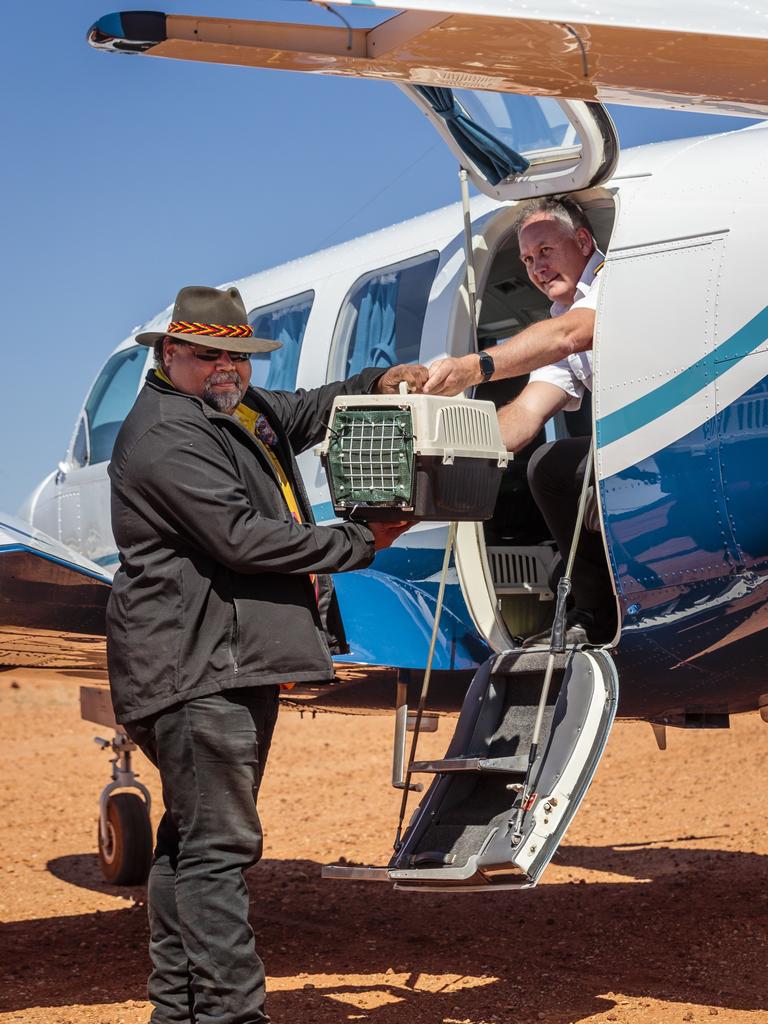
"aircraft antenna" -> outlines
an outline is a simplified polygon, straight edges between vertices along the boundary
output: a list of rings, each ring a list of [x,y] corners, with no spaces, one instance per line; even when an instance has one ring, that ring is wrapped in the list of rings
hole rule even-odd
[[[322,0],[314,0],[318,5],[340,20],[345,26],[347,30],[347,50],[352,51],[352,26],[343,15],[328,4]]]

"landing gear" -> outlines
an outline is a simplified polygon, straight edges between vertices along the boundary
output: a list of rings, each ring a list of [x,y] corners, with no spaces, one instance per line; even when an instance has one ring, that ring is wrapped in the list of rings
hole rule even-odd
[[[115,730],[113,740],[95,737],[95,741],[100,747],[113,753],[111,779],[101,792],[99,803],[99,820],[97,843],[99,861],[105,881],[113,885],[143,885],[147,879],[153,856],[153,840],[150,820],[151,796],[132,768],[132,753],[138,748],[115,720],[108,689],[102,686],[80,686],[81,718]]]
[[[118,729],[112,741],[98,737],[94,740],[105,749],[111,749],[115,755],[112,761],[112,780],[103,790],[100,797],[100,817],[97,836],[99,862],[105,881],[114,885],[141,885],[146,882],[152,861],[153,847],[150,817],[151,797],[145,786],[139,782],[131,766],[131,754],[137,748],[122,730]]]
[[[140,885],[146,883],[152,859],[152,832],[146,804],[138,794],[122,792],[108,798],[106,810],[106,843],[103,838],[100,822],[97,835],[99,861],[105,881],[115,885]]]

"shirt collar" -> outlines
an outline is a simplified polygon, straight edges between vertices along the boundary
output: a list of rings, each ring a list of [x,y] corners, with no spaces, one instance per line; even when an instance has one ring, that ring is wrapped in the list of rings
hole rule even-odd
[[[605,256],[600,250],[596,248],[584,268],[581,276],[575,290],[574,302],[579,299],[583,298],[595,280],[597,268],[604,262]],[[571,308],[571,304],[566,304],[556,301],[551,305],[550,312],[550,317],[556,317],[561,315],[566,312]]]

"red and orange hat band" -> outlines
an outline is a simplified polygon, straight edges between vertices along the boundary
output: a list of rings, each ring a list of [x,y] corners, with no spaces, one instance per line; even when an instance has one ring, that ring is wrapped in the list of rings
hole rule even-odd
[[[233,325],[210,324],[181,321],[174,321],[169,324],[167,330],[169,334],[191,334],[209,337],[222,338],[248,338],[253,337],[253,331],[250,325],[237,324]]]

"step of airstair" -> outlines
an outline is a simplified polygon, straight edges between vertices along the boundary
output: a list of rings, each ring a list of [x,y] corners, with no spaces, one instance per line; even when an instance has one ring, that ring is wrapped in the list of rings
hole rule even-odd
[[[443,774],[459,772],[476,772],[514,774],[524,774],[527,768],[528,758],[524,753],[516,756],[488,758],[478,757],[465,757],[447,758],[428,761],[414,762],[410,767],[411,773],[422,773]]]

